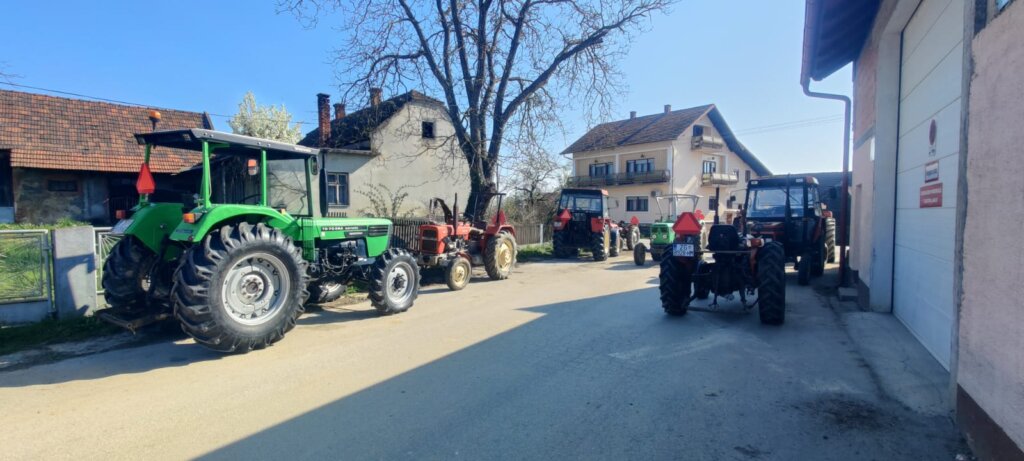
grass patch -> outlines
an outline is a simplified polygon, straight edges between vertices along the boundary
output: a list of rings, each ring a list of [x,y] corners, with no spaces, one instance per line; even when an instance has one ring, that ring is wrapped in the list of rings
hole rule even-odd
[[[6,354],[48,345],[82,340],[116,333],[123,330],[115,326],[108,324],[92,317],[63,320],[46,320],[29,325],[0,327],[0,355]]]
[[[89,223],[77,221],[67,218],[63,218],[55,222],[47,224],[24,223],[0,224],[0,230],[35,230],[44,229],[51,230],[55,229],[76,227],[87,226],[91,225]]]
[[[551,243],[544,243],[546,244],[534,245],[526,245],[518,248],[517,257],[517,262],[526,262],[550,259],[554,256],[552,254],[553,248]]]

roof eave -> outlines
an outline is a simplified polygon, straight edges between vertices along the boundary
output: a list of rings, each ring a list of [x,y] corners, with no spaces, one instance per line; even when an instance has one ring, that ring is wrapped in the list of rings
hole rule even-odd
[[[859,1],[841,0],[806,0],[801,77],[801,84],[806,84],[811,80],[820,81],[856,59],[867,39],[879,7],[879,0],[863,0]]]

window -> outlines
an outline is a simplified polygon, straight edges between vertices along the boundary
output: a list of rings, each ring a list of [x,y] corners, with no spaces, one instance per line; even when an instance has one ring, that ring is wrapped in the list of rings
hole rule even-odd
[[[654,167],[654,159],[646,158],[648,159],[643,158],[639,159],[629,160],[626,163],[626,169],[627,173],[649,173],[653,171]]]
[[[435,139],[435,126],[434,122],[430,121],[423,121],[421,124],[421,134],[423,138],[428,139]]]
[[[649,198],[640,196],[631,196],[627,198],[626,210],[629,211],[641,212],[645,212],[649,210]]]
[[[562,209],[568,209],[572,211],[602,212],[604,205],[603,195],[581,193],[577,194],[568,193],[561,196],[559,207]]]
[[[52,180],[47,180],[47,190],[51,192],[78,192],[78,180],[54,180],[50,179]]]
[[[713,196],[708,198],[709,202],[708,208],[709,206],[709,211],[717,213],[718,207],[718,199]]]
[[[308,203],[306,175],[306,159],[300,158],[282,158],[280,159],[267,159],[268,205],[276,209],[285,209],[289,214],[303,216],[310,215]]]
[[[692,136],[695,137],[702,136],[704,133],[704,127],[700,125],[694,125],[693,128],[692,132]]]
[[[703,161],[702,173],[707,174],[712,174],[717,172],[717,161],[712,159],[707,159]]]
[[[13,177],[9,153],[0,153],[0,207],[13,207]]]
[[[751,179],[751,170],[746,170],[745,173],[745,182],[749,182]]]
[[[348,173],[327,173],[327,188],[326,192],[327,198],[327,204],[330,206],[349,206]]]
[[[603,177],[610,176],[612,171],[611,167],[611,163],[597,163],[589,165],[589,175],[592,177]]]

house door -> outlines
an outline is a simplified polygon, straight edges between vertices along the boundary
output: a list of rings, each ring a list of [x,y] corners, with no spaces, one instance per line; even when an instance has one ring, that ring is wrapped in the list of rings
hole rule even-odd
[[[944,367],[949,368],[954,310],[953,283],[956,203],[960,140],[961,88],[963,73],[963,48],[964,0],[923,0],[902,32],[898,151],[896,179],[897,187],[894,250],[893,308],[895,314]]]

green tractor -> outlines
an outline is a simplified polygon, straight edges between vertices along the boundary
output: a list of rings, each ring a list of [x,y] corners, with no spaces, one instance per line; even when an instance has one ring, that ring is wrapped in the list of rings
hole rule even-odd
[[[676,217],[682,212],[687,211],[695,214],[702,223],[703,221],[703,213],[696,209],[697,203],[702,196],[690,194],[671,194],[655,197],[660,216],[651,226],[650,248],[641,242],[634,245],[634,263],[638,266],[644,266],[648,251],[655,262],[660,261],[666,248],[672,244],[675,239],[675,233],[672,227],[676,221]],[[681,209],[689,201],[689,205],[686,210]],[[666,208],[661,204],[666,201]]]
[[[347,284],[357,279],[368,283],[370,301],[382,316],[400,313],[410,309],[418,293],[419,271],[415,259],[404,250],[389,247],[393,224],[387,219],[325,218],[322,180],[317,149],[203,129],[188,129],[137,134],[135,139],[145,146],[145,159],[136,185],[141,199],[134,209],[120,211],[113,233],[123,235],[105,262],[102,283],[109,308],[98,313],[99,318],[133,330],[174,316],[185,332],[206,347],[225,352],[242,352],[263,348],[281,339],[295,324],[306,302],[328,302],[343,295]],[[156,147],[198,151],[203,155],[197,192],[178,202],[151,200],[159,196],[149,169],[150,154]]]

